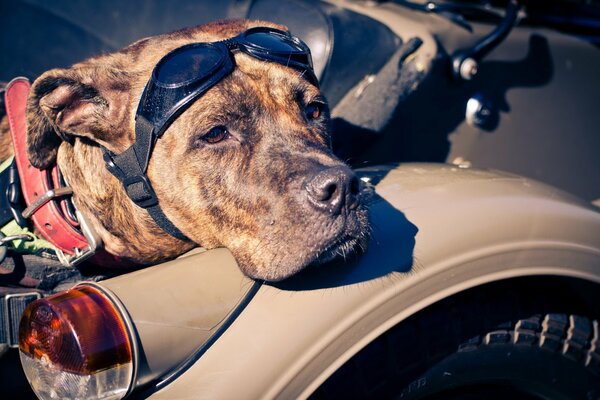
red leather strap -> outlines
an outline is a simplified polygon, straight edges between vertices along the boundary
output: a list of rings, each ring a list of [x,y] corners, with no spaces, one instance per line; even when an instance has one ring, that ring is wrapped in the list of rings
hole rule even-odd
[[[48,184],[48,171],[35,168],[29,162],[26,149],[26,105],[30,87],[28,80],[24,78],[16,78],[9,83],[5,92],[5,104],[14,148],[15,158],[20,177],[23,194],[26,204],[29,205],[46,192],[51,189]],[[74,248],[83,249],[89,246],[85,238],[67,222],[58,209],[54,201],[49,201],[33,214],[32,219],[35,227],[40,234],[57,248],[70,255],[75,253]],[[56,169],[55,165],[52,170]],[[52,171],[56,175],[56,171]]]

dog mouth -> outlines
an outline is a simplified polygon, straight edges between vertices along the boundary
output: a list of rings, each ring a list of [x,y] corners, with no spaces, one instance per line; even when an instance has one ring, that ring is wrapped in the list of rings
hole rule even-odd
[[[358,238],[348,235],[337,239],[316,255],[316,258],[309,264],[312,266],[318,266],[329,262],[339,257],[343,258],[345,260],[359,254],[365,250]]]
[[[346,216],[344,223],[338,234],[333,237],[330,241],[323,244],[322,249],[315,254],[315,258],[310,262],[310,266],[318,266],[329,262],[335,259],[340,258],[345,261],[365,252],[370,237],[366,221],[367,217],[365,212],[359,212],[352,216]]]

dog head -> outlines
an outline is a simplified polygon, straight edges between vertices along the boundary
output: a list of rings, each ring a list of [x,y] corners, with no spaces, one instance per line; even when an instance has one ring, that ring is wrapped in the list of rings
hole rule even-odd
[[[207,248],[229,247],[245,274],[259,279],[280,280],[311,264],[325,262],[339,254],[344,256],[365,245],[368,237],[368,215],[361,198],[360,183],[350,169],[331,153],[327,103],[318,89],[296,70],[271,62],[261,61],[237,51],[234,71],[196,100],[169,126],[152,151],[147,173],[166,216],[193,242]],[[119,52],[94,58],[66,69],[48,71],[34,82],[28,104],[28,155],[33,166],[45,167],[56,161],[73,190],[75,204],[90,220],[111,253],[147,264],[175,257],[196,245],[177,240],[160,229],[144,210],[134,205],[127,197],[121,183],[106,170],[100,145],[117,154],[127,149],[135,140],[134,120],[140,97],[155,65],[168,52],[189,43],[217,41],[232,37],[253,26],[281,27],[265,22],[241,20],[215,23],[138,41]]]

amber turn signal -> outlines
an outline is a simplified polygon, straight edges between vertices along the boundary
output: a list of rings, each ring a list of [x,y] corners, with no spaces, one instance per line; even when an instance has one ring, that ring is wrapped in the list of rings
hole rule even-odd
[[[26,309],[20,322],[19,337],[20,356],[24,371],[36,395],[42,399],[74,398],[120,399],[126,395],[132,383],[134,374],[133,353],[133,345],[127,321],[112,300],[105,293],[93,286],[82,284],[69,290],[31,303]]]

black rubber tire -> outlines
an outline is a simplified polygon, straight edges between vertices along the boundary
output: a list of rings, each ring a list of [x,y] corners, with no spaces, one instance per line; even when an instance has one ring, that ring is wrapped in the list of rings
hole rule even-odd
[[[573,399],[600,400],[600,344],[599,339],[600,299],[597,285],[577,280],[552,277],[521,278],[493,283],[458,294],[433,305],[395,326],[375,340],[349,360],[312,394],[312,399],[379,399],[390,398],[415,400],[450,399]]]
[[[598,342],[599,332],[598,322],[581,316],[561,314],[546,314],[516,321],[510,328],[494,330],[482,336],[478,336],[460,345],[457,351],[434,365],[404,389],[398,397],[404,399],[463,399],[484,392],[489,394],[499,390],[507,390],[519,398],[566,399],[600,399],[600,347]]]

